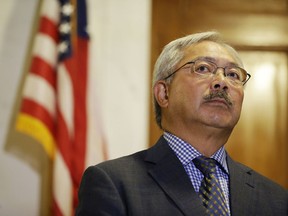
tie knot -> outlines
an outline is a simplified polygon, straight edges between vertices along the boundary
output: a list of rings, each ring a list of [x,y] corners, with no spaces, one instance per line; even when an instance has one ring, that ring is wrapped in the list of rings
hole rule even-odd
[[[216,170],[216,165],[217,161],[211,158],[208,158],[204,156],[199,156],[193,160],[193,162],[197,168],[201,171],[204,176],[206,176],[210,174],[215,172]]]

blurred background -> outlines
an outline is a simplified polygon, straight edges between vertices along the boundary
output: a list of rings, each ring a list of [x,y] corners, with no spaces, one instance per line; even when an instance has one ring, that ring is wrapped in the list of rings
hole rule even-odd
[[[97,100],[97,111],[100,118],[100,123],[107,149],[107,159],[119,157],[152,146],[161,134],[153,119],[151,101],[150,80],[153,66],[164,45],[175,38],[200,31],[213,30],[219,31],[229,43],[240,52],[246,69],[252,76],[245,89],[245,97],[241,119],[225,148],[233,158],[251,167],[285,187],[288,188],[288,115],[288,0],[234,0],[230,1],[222,0],[147,0],[88,0],[88,28],[90,36],[89,70],[93,71],[94,96]],[[20,93],[32,38],[34,34],[39,5],[39,0],[0,0],[0,111],[0,216],[25,215],[29,216],[48,215],[46,210],[48,201],[46,184],[50,176],[43,168],[50,168],[48,159],[37,164],[37,160],[43,155],[42,149],[35,144],[27,149],[40,156],[30,163],[28,156],[17,157],[21,152],[10,151],[7,147],[8,140],[16,145],[33,140],[17,139],[10,133],[17,103]]]

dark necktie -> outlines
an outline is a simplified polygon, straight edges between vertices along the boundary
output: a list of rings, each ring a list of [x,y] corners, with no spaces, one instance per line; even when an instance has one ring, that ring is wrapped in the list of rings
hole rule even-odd
[[[217,180],[215,172],[216,172],[216,163],[217,163],[214,159],[201,156],[196,158],[193,161],[196,167],[201,171],[204,176],[199,191],[199,197],[203,200],[203,204],[206,208],[206,212],[210,215],[224,216],[229,215],[227,207],[225,203],[225,200],[223,192],[221,188],[218,180]]]

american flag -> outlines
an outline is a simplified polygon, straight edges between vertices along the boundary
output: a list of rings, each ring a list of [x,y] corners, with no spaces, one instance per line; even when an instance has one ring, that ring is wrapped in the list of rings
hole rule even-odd
[[[96,112],[93,95],[88,64],[89,56],[89,36],[87,32],[86,0],[42,0],[39,22],[39,28],[36,34],[33,44],[32,58],[29,72],[24,82],[22,103],[16,123],[16,130],[32,137],[39,142],[53,162],[53,178],[52,182],[53,192],[53,203],[51,215],[74,215],[74,211],[78,201],[77,194],[83,171],[88,166],[106,159],[105,143],[99,117]]]

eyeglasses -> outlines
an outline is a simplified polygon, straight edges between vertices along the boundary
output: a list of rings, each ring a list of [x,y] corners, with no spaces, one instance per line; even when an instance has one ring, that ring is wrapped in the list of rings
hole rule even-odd
[[[208,60],[200,59],[195,59],[197,60],[190,61],[186,63],[180,67],[172,73],[163,79],[165,80],[167,79],[183,68],[187,65],[191,65],[191,69],[190,67],[191,72],[204,77],[210,77],[211,75],[215,75],[218,69],[221,68],[224,70],[224,76],[233,84],[238,85],[242,85],[244,86],[246,82],[250,79],[251,75],[245,70],[242,68],[235,65],[228,66],[224,67],[220,67],[215,64],[215,63]]]

